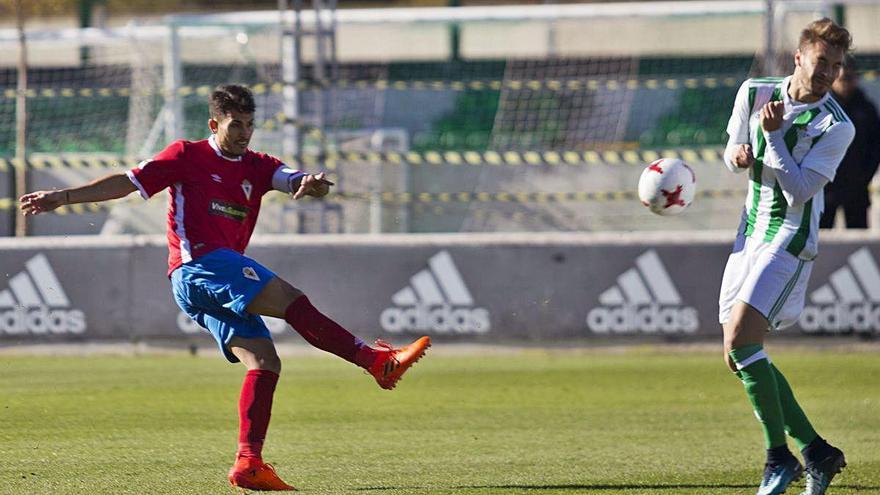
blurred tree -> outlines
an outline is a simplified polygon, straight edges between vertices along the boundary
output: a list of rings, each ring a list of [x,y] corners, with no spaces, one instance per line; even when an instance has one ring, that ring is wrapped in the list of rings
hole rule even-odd
[[[105,0],[109,15],[136,13],[161,13],[223,10],[255,10],[276,9],[278,4],[277,0]],[[26,16],[46,16],[77,15],[83,4],[89,0],[29,0],[24,3]],[[365,7],[440,6],[446,5],[447,0],[346,0],[343,5],[348,8]],[[0,18],[14,18],[14,0],[0,0]],[[528,3],[511,0],[507,3]]]
[[[80,0],[38,0],[34,1],[23,2],[23,9],[26,16],[41,16],[64,15],[76,13],[77,3]],[[0,0],[0,17],[14,17],[15,13],[15,0]]]

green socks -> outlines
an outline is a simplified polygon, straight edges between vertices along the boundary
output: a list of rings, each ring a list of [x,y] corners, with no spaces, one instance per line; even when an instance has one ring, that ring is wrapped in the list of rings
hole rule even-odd
[[[802,450],[819,436],[814,429],[803,411],[794,396],[790,386],[785,378],[777,368],[771,362],[770,366],[774,373],[776,381],[783,413],[785,426],[785,430],[795,441],[799,450]]]
[[[744,346],[731,350],[729,354],[736,365],[748,396],[753,406],[755,413],[762,425],[765,438],[765,447],[769,449],[786,445],[783,411],[775,373],[762,346],[757,344]]]
[[[746,391],[764,430],[766,449],[782,446],[786,444],[784,433],[788,433],[795,441],[799,449],[803,449],[819,436],[816,432],[795,398],[791,388],[784,376],[769,360],[761,345],[750,345],[731,350],[730,355],[740,371],[736,373],[743,381]]]

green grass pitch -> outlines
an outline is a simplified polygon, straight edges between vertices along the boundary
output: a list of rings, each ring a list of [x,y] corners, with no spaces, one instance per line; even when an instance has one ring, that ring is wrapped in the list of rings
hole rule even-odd
[[[725,368],[718,353],[672,350],[656,347],[602,353],[529,350],[506,353],[456,355],[454,348],[432,353],[412,369],[394,392],[382,391],[359,369],[326,355],[288,356],[278,388],[265,453],[284,479],[306,493],[395,494],[752,494],[759,479],[763,460],[762,436],[740,383]],[[209,358],[172,355],[132,357],[45,357],[0,355],[0,494],[234,494],[225,479],[237,442],[237,398],[243,370],[213,355]],[[880,494],[880,355],[876,352],[790,349],[769,345],[770,355],[787,377],[819,432],[844,449],[850,465],[836,480],[828,494]],[[798,495],[802,481],[787,493]]]

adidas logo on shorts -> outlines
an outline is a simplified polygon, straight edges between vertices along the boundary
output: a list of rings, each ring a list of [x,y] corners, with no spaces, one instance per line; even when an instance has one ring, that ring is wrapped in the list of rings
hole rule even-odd
[[[868,247],[864,247],[849,256],[846,263],[830,275],[827,282],[811,293],[809,297],[810,304],[805,307],[799,322],[802,329],[806,332],[827,332],[838,333],[852,331],[863,333],[880,332],[880,270]]]
[[[78,309],[69,309],[71,304],[55,273],[44,254],[38,254],[25,263],[25,270],[8,279],[8,289],[0,290],[0,334],[15,335],[32,334],[36,335],[49,334],[83,334],[87,329],[85,313]]]
[[[491,330],[490,314],[486,308],[474,307],[474,301],[448,251],[443,250],[436,254],[429,259],[427,268],[420,271],[410,278],[410,284],[393,295],[392,300],[395,306],[384,309],[380,316],[380,324],[385,331],[393,333],[410,332],[442,334],[482,334]]]
[[[629,334],[633,333],[658,334],[694,333],[698,328],[698,314],[695,308],[682,305],[681,298],[655,250],[651,249],[635,259],[635,267],[626,271],[617,278],[617,284],[603,292],[599,297],[600,306],[590,310],[586,319],[587,326],[594,334]]]

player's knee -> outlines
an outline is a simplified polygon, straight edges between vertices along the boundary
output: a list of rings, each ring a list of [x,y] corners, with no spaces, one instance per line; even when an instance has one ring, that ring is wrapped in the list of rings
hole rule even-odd
[[[728,368],[733,372],[736,373],[738,369],[733,359],[729,354],[729,350],[725,347],[724,358],[725,363]]]
[[[737,370],[736,365],[730,355],[731,351],[739,346],[742,339],[742,320],[740,319],[731,318],[728,322],[724,324],[723,353],[723,358],[726,365],[731,371],[736,372]]]
[[[742,346],[756,343],[762,341],[762,337],[766,329],[755,317],[747,317],[749,313],[735,312],[731,317],[724,329],[724,345],[727,352]]]
[[[264,356],[260,356],[258,359],[258,364],[260,369],[271,371],[277,374],[281,373],[282,364],[279,357],[276,353],[272,353]]]
[[[282,291],[284,295],[284,298],[291,302],[304,294],[303,292],[296,288],[286,281],[279,278],[280,286]]]
[[[723,345],[723,358],[725,363],[727,367],[733,371],[736,371],[735,364],[730,356],[730,352],[733,347],[733,342],[729,335],[728,329],[725,325],[725,331]]]
[[[742,320],[732,315],[730,319],[725,323],[723,325],[723,348],[726,356],[735,346],[734,344],[738,336],[741,332],[742,326]]]
[[[723,346],[724,354],[727,355],[730,351],[736,347],[737,337],[736,333],[731,332],[726,332],[724,338],[723,342]]]

